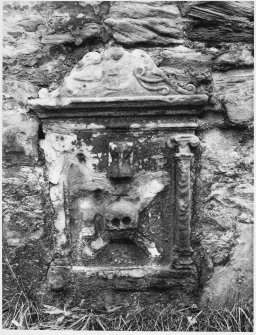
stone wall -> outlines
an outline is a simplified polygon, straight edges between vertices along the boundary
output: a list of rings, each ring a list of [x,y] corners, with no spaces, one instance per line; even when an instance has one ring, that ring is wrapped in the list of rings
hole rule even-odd
[[[218,2],[204,1],[138,2],[98,1],[84,2],[4,1],[3,97],[3,195],[4,281],[3,292],[5,297],[13,296],[20,283],[32,295],[40,295],[38,283],[45,281],[48,268],[53,256],[52,252],[54,231],[52,221],[55,214],[49,200],[48,178],[43,155],[38,142],[45,137],[38,120],[28,109],[27,102],[29,98],[37,98],[39,89],[55,90],[73,67],[88,51],[101,51],[115,45],[131,50],[138,48],[146,51],[169,78],[175,81],[195,84],[198,93],[206,93],[211,97],[200,118],[197,134],[201,141],[195,171],[194,203],[192,221],[192,243],[194,250],[194,260],[200,274],[200,300],[202,304],[226,303],[230,300],[252,297],[253,181],[253,2],[226,1]]]

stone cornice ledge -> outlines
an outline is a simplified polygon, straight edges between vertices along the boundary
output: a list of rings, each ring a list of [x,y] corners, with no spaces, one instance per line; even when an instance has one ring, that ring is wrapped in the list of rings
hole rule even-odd
[[[133,107],[141,108],[154,107],[157,109],[172,107],[176,108],[181,107],[190,106],[194,108],[198,106],[199,107],[208,102],[208,96],[204,94],[198,94],[196,95],[173,95],[163,96],[157,95],[147,96],[137,96],[99,97],[94,98],[84,97],[61,97],[29,100],[28,105],[33,110],[60,110],[74,109],[78,110],[81,109],[85,110],[87,108],[93,109],[110,108],[108,109],[119,107],[126,109]]]

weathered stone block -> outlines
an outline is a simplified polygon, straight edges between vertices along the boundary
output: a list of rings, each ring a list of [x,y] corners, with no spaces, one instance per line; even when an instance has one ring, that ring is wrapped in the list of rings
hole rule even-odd
[[[213,57],[213,55],[200,52],[184,46],[175,46],[177,47],[161,48],[153,49],[151,52],[154,57],[156,57],[158,67],[159,66],[167,66],[171,68],[180,69],[191,67],[196,68],[200,66],[206,67],[210,67]]]
[[[3,154],[4,162],[12,165],[33,164],[38,160],[38,123],[36,119],[28,116],[26,111],[28,98],[35,98],[38,96],[36,87],[30,83],[26,81],[9,80],[4,82],[3,89],[3,111],[4,109],[3,118]]]
[[[5,80],[3,87],[3,95],[4,101],[8,100],[12,100],[25,109],[27,107],[27,103],[29,98],[34,98],[38,97],[38,89],[34,85],[27,81],[9,80]],[[7,109],[4,104],[4,109],[7,110]]]
[[[222,2],[214,1],[201,1],[199,2],[189,1],[187,2],[179,2],[178,4],[183,16],[190,18],[192,19],[187,25],[187,34],[189,39],[208,43],[206,44],[215,45],[221,42],[246,42],[253,43],[253,1],[220,1]]]
[[[230,255],[229,262],[224,266],[220,266],[216,268],[211,278],[203,290],[200,302],[202,306],[207,306],[211,305],[216,307],[225,305],[226,306],[233,306],[234,302],[241,301],[246,301],[253,296],[253,225],[247,226],[239,225],[238,230],[239,228],[240,235],[236,242],[236,245],[231,256]]]
[[[34,164],[38,159],[38,122],[34,119],[28,117],[25,113],[19,114],[15,111],[8,111],[3,114],[3,136],[2,140],[3,152],[3,156],[4,162],[14,165],[27,164]]]
[[[213,64],[213,69],[216,70],[220,70],[224,71],[236,68],[249,67],[253,67],[254,62],[253,53],[252,55],[253,49],[253,48],[252,44],[238,43],[232,43],[225,46],[225,50],[221,51],[220,50],[220,55],[219,55],[214,59]]]
[[[229,119],[232,123],[239,125],[248,125],[252,123],[253,119],[254,110],[253,109],[253,72],[251,69],[243,70],[235,70],[224,72],[217,72],[213,73],[214,91],[214,96],[223,103],[226,108]]]
[[[178,9],[174,4],[166,2],[150,2],[146,3],[132,2],[126,2],[122,3],[116,2],[111,7],[108,18],[104,21],[106,25],[110,26],[113,31],[113,38],[119,43],[126,45],[135,45],[139,43],[145,43],[151,45],[162,45],[183,44],[184,42],[182,30],[182,24],[180,14]],[[161,16],[161,20],[158,20],[159,16]]]
[[[3,226],[2,230],[3,238],[3,253],[4,257],[3,268],[4,287],[3,294],[6,299],[12,299],[16,291],[20,294],[20,287],[22,286],[26,293],[33,297],[35,303],[43,291],[42,287],[45,280],[50,263],[53,256],[52,251],[53,239],[51,222],[50,220],[53,215],[51,204],[49,203],[48,186],[45,180],[44,167],[13,167],[3,170]]]
[[[4,236],[6,239],[8,244],[18,246],[26,244],[24,242],[30,239],[40,239],[43,233],[44,219],[46,207],[44,208],[43,190],[45,186],[44,174],[43,173],[43,168],[39,167],[24,167],[20,168],[16,167],[3,172],[3,190],[5,195],[3,200],[4,210],[3,226],[4,232]]]
[[[251,172],[253,167],[253,142],[251,136],[246,136],[243,131],[211,129],[201,134],[201,166],[197,181],[196,206],[197,220],[200,224],[196,227],[196,234],[201,242],[201,253],[207,261],[208,265],[202,265],[207,273],[202,280],[205,286],[202,298],[203,304],[223,304],[228,297],[232,298],[232,289],[237,294],[242,288],[236,285],[237,276],[233,267],[239,267],[243,276],[248,277],[245,287],[246,296],[250,298],[250,284],[252,273],[252,250],[248,251],[251,241],[245,246],[243,241],[251,228],[247,227],[253,223],[253,181]],[[248,252],[248,258],[244,264],[245,248]],[[234,284],[231,290],[230,280]]]

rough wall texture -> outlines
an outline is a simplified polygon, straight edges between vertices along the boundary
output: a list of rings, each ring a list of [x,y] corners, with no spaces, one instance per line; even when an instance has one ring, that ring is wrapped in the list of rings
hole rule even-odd
[[[196,167],[192,229],[192,243],[195,251],[194,260],[199,270],[201,288],[200,299],[203,304],[214,304],[223,303],[232,298],[250,297],[252,290],[253,172],[253,141],[252,137],[253,107],[253,2],[226,1],[176,2],[84,2],[20,2],[5,1],[4,6],[3,97],[3,208],[4,266],[4,292],[6,296],[14,294],[17,281],[13,279],[11,269],[17,274],[19,281],[32,293],[38,291],[38,282],[44,281],[52,256],[51,224],[54,213],[49,201],[48,178],[43,155],[38,145],[39,140],[44,137],[37,118],[28,113],[27,99],[38,97],[38,90],[45,87],[52,91],[61,84],[63,78],[88,51],[101,51],[113,45],[120,45],[128,49],[140,48],[148,52],[159,67],[173,80],[193,83],[197,88],[197,93],[206,93],[211,97],[199,121],[200,126],[197,134],[201,141]]]

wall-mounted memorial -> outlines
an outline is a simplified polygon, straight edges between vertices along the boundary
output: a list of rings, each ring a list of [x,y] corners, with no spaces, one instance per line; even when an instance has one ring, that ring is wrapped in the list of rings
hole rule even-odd
[[[41,120],[44,137],[40,143],[45,155],[49,179],[51,201],[54,209],[55,255],[48,272],[48,283],[51,290],[59,292],[70,287],[82,298],[89,290],[105,287],[120,290],[136,290],[156,288],[191,291],[197,287],[197,273],[191,257],[193,252],[190,243],[190,226],[193,180],[191,172],[194,159],[194,151],[200,140],[195,135],[198,114],[208,99],[207,95],[197,94],[194,86],[188,83],[185,87],[171,81],[162,70],[158,68],[148,54],[140,50],[129,52],[119,48],[111,48],[102,53],[92,52],[85,55],[65,79],[59,88],[49,93],[46,89],[41,90],[39,99],[30,101],[30,106]]]

